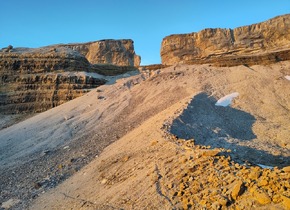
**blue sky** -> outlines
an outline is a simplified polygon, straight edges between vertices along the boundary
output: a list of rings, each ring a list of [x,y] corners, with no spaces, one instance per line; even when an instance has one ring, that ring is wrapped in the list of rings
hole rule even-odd
[[[8,46],[10,44],[16,47],[37,47],[60,43],[86,42],[103,39],[116,39],[129,38],[134,40],[135,48],[136,53],[142,56],[142,64],[149,64],[160,63],[160,48],[162,39],[166,36],[173,34],[196,32],[206,28],[233,28],[254,23],[260,22],[279,15],[290,13],[290,0],[238,0],[234,1],[224,0],[199,1],[189,0],[94,0],[1,0],[0,7],[0,48]]]

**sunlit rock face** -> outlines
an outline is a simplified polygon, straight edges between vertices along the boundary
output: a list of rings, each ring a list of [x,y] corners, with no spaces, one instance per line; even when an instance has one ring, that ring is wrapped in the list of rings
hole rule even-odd
[[[285,15],[283,16],[279,16],[264,22],[247,26],[240,27],[233,29],[223,29],[219,28],[213,29],[205,29],[196,33],[173,35],[168,36],[163,39],[161,49],[162,65],[173,65],[179,63],[188,63],[192,64],[197,63],[213,63],[220,66],[231,66],[245,64],[245,65],[262,64],[266,64],[283,60],[289,60],[290,51],[290,15]]]
[[[106,40],[102,40],[93,42],[75,44],[57,45],[62,46],[68,47],[79,52],[86,57],[88,61],[92,64],[112,64],[120,66],[134,66],[139,67],[141,60],[140,56],[136,55],[135,53],[133,40],[127,39],[117,40],[109,39]]]

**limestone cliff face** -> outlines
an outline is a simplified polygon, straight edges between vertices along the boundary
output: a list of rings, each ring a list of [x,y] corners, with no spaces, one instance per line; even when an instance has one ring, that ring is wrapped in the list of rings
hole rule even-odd
[[[290,51],[290,15],[282,15],[262,23],[231,29],[205,29],[197,33],[174,35],[169,36],[164,38],[162,42],[161,51],[162,65],[172,65],[178,63],[215,63],[221,65],[235,65],[246,64],[250,65],[260,63],[274,62],[281,60],[289,59]]]
[[[86,57],[88,61],[92,64],[111,64],[121,66],[134,66],[138,67],[141,61],[141,57],[135,54],[134,47],[134,43],[131,39],[115,40],[110,39],[106,40],[103,40],[92,42],[76,44],[56,45],[57,46],[67,47],[79,52]]]
[[[56,47],[44,47],[35,49],[27,48],[16,48],[9,52],[0,52],[0,66],[1,76],[5,71],[5,74],[13,74],[13,75],[21,73],[33,73],[48,72],[61,69],[74,70],[76,71],[81,70],[87,70],[90,68],[90,64],[84,56],[79,53],[68,48],[62,47],[54,48]]]
[[[106,80],[96,78],[86,75],[68,75],[63,72],[58,72],[60,73],[34,74],[18,75],[1,80],[0,97],[0,113],[4,114],[27,113],[42,112],[66,102],[75,98],[83,95],[89,91],[89,89],[95,88],[101,85],[105,84]]]
[[[92,88],[98,87],[106,82],[105,80],[92,77],[85,74],[68,74],[69,72],[82,71],[90,71],[90,64],[84,56],[77,52],[64,47],[53,48],[55,47],[44,47],[46,48],[30,49],[25,48],[15,49],[9,52],[4,52],[0,53],[0,113],[5,114],[41,112],[61,104],[82,95]]]
[[[116,75],[131,70],[140,65],[140,56],[135,54],[133,40],[102,40],[100,41],[92,42],[81,44],[54,45],[35,49],[27,48],[14,48],[11,46],[0,51],[0,113],[5,114],[22,113],[41,112],[61,104],[84,94],[92,88],[105,84],[105,80],[97,77],[93,77],[85,72],[94,72],[106,75]],[[84,74],[75,73],[80,71]]]

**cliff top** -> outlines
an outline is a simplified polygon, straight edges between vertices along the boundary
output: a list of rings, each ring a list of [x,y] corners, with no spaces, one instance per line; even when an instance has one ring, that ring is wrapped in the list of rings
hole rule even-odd
[[[198,33],[201,33],[205,31],[212,30],[218,31],[216,30],[231,30],[240,29],[246,27],[260,27],[262,25],[267,24],[265,25],[274,24],[278,22],[281,22],[290,21],[290,14],[286,14],[284,15],[280,15],[265,21],[259,23],[242,26],[237,27],[233,29],[229,28],[205,28],[197,32],[188,33],[178,34],[172,34],[167,36],[163,38],[163,40],[169,38],[169,37],[180,36],[186,36]]]

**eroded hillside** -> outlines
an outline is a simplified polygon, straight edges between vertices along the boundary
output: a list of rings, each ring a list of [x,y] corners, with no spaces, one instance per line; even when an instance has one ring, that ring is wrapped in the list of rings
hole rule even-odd
[[[26,205],[28,200],[37,198],[39,194],[56,185],[67,177],[72,175],[98,155],[94,161],[51,192],[40,197],[32,207],[36,209],[41,207],[56,208],[68,207],[73,208],[158,208],[162,207],[167,208],[178,207],[192,192],[177,194],[181,188],[174,180],[185,181],[191,175],[204,183],[202,188],[196,188],[204,200],[197,208],[211,204],[215,196],[230,196],[235,184],[240,180],[245,191],[234,199],[227,198],[226,202],[218,204],[226,207],[239,206],[238,200],[244,200],[253,194],[249,185],[258,187],[256,191],[266,193],[268,198],[262,204],[254,195],[251,205],[255,207],[277,206],[282,209],[287,205],[289,189],[284,179],[288,172],[280,169],[289,165],[289,103],[290,99],[289,90],[290,81],[288,79],[290,62],[281,62],[276,64],[261,66],[214,67],[209,65],[178,65],[160,70],[142,73],[126,79],[118,80],[115,84],[103,86],[81,97],[8,128],[0,131],[1,143],[1,203],[11,199],[20,200],[17,205]],[[282,185],[275,191],[259,185],[259,177],[249,181],[231,175],[250,172],[256,165],[262,179],[269,169],[261,169],[257,164],[276,166],[274,182],[278,182]],[[216,195],[204,194],[205,190],[212,190],[211,185],[203,182],[204,173],[200,173],[201,168],[191,169],[196,163],[205,170],[208,165],[213,164],[207,175],[214,174],[214,168],[219,167],[221,178],[214,181],[217,185]],[[240,93],[228,107],[216,107],[215,101],[233,92]],[[178,138],[187,138],[194,139],[195,147],[188,149],[179,144]],[[228,181],[223,185],[223,177],[228,173],[233,182]],[[221,164],[224,156],[229,165],[225,167]],[[102,149],[116,141],[100,155]],[[16,176],[9,176],[15,170],[19,172]],[[25,134],[25,139],[20,145],[19,142]],[[223,148],[221,152],[218,157],[219,148]],[[181,180],[177,176],[186,177]],[[188,174],[182,174],[188,169]],[[172,183],[172,188],[167,187]]]

